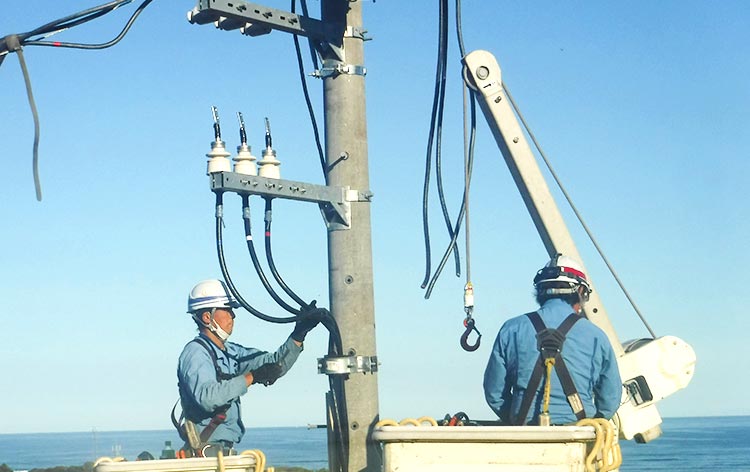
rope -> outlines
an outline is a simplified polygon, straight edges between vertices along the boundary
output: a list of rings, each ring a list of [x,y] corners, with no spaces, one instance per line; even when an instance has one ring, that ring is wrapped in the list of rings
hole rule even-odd
[[[620,446],[615,437],[615,430],[613,424],[608,420],[601,418],[586,418],[575,424],[578,426],[590,426],[594,428],[596,433],[596,439],[594,445],[585,462],[587,472],[603,472],[612,471],[618,469],[622,462],[622,458]]]
[[[218,472],[224,472],[226,471],[224,463],[224,457],[223,450],[219,449],[217,453],[217,468]]]
[[[265,454],[260,450],[245,450],[239,455],[244,456],[252,456],[255,460],[255,472],[261,472],[265,469],[266,459]],[[268,471],[273,472],[273,468],[269,468]]]
[[[412,418],[408,418],[404,419],[399,422],[392,419],[385,419],[380,421],[376,423],[375,428],[379,428],[385,426],[422,426],[426,423],[430,426],[438,426],[437,422],[433,417],[424,416],[417,419]]]
[[[549,407],[551,391],[551,383],[552,371],[554,367],[555,363],[555,358],[545,358],[546,374],[546,378],[544,390],[543,403],[542,414],[549,416]]]

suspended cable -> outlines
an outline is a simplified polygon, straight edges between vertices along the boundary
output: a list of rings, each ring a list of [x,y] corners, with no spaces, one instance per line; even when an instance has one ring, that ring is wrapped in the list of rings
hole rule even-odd
[[[438,54],[432,112],[426,154],[423,193],[423,205],[422,209],[425,250],[425,272],[421,287],[426,288],[432,274],[431,265],[431,247],[429,227],[429,195],[433,141],[436,140],[436,172],[441,206],[447,225],[450,237],[454,235],[447,212],[442,186],[442,173],[440,163],[440,149],[442,129],[442,121],[445,92],[447,52],[447,0],[440,1]],[[460,273],[460,260],[456,250],[456,272]]]
[[[431,280],[430,281],[425,294],[425,298],[429,298],[434,287],[450,255],[451,251],[455,250],[457,240],[465,210],[465,195],[468,191],[468,187],[464,189],[464,194],[458,216],[456,220],[456,230]],[[476,130],[476,109],[474,96],[472,91],[471,109],[472,130],[470,138],[468,166],[469,180],[471,179],[471,173],[473,169],[474,149]]]
[[[530,129],[523,115],[517,106],[506,84],[503,83],[503,87],[514,110],[520,120],[543,160],[546,166],[587,235],[622,291],[652,337],[656,339],[656,335],[637,306],[602,250],[571,198],[552,166],[549,160]]]
[[[300,46],[298,36],[293,34],[293,38],[298,65],[298,69],[304,96],[310,118],[316,145],[323,174],[326,184],[328,181],[328,168],[322,147],[319,130],[314,110],[311,101],[309,91],[307,86]],[[295,13],[296,1],[292,0],[291,7],[291,12]],[[304,14],[306,15],[306,3],[302,1]],[[311,45],[311,52],[314,59],[315,55]],[[315,61],[315,66],[317,70],[317,61]]]
[[[101,49],[113,46],[123,38],[139,15],[153,0],[145,0],[136,10],[118,36],[106,43],[92,45],[88,44],[53,42],[38,40],[29,38],[41,36],[47,37],[102,16],[133,0],[117,0],[67,16],[41,26],[28,32],[16,35],[9,35],[4,38],[0,39],[0,66],[8,52],[17,52],[23,75],[34,123],[33,157],[32,166],[36,197],[38,201],[42,201],[42,193],[39,172],[39,158],[40,124],[29,75],[23,52],[23,46],[49,46],[88,49]]]
[[[135,11],[119,34],[114,38],[108,42],[96,44],[77,43],[50,41],[27,41],[24,45],[35,46],[46,46],[95,50],[108,48],[115,45],[121,41],[127,33],[139,15],[153,0],[145,0]]]

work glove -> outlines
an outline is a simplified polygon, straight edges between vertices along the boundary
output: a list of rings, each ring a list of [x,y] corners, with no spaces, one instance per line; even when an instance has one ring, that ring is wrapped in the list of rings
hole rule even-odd
[[[298,342],[303,342],[308,332],[309,332],[316,327],[327,313],[326,308],[316,308],[316,301],[313,301],[310,305],[303,307],[298,316],[298,320],[291,335],[292,339]]]
[[[253,376],[253,384],[259,383],[268,386],[273,384],[282,374],[282,368],[280,364],[276,363],[268,363],[251,372]]]

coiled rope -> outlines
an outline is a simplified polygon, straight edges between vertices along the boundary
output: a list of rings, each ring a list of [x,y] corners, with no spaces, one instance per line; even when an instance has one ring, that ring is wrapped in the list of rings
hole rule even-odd
[[[577,426],[591,426],[595,429],[596,435],[596,439],[594,445],[585,462],[587,472],[603,472],[612,471],[618,469],[622,462],[621,450],[618,442],[616,441],[614,427],[610,421],[602,418],[586,418],[578,421]]]
[[[437,422],[433,417],[424,416],[417,419],[412,418],[408,418],[404,419],[399,422],[392,419],[384,419],[375,424],[375,429],[383,426],[421,426],[426,424],[430,426],[438,426]]]

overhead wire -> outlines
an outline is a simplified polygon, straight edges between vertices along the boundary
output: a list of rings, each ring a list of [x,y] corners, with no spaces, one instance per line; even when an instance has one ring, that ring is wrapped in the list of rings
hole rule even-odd
[[[328,166],[326,162],[323,150],[317,121],[307,85],[302,56],[298,36],[293,34],[293,38],[298,65],[298,69],[301,83],[306,104],[309,113],[315,141],[324,178],[326,183],[328,182]],[[317,69],[317,59],[312,45],[312,41],[308,40],[312,58],[315,69]],[[307,9],[305,0],[301,0],[303,14],[307,16]],[[292,0],[291,5],[291,12],[294,13],[296,8],[296,0]]]
[[[41,180],[39,174],[39,158],[40,124],[38,112],[34,98],[29,74],[23,52],[23,46],[48,46],[87,49],[102,49],[110,47],[118,43],[127,33],[138,16],[154,0],[145,0],[132,15],[119,35],[106,43],[92,44],[53,42],[30,38],[50,36],[100,17],[134,0],[116,0],[50,22],[25,33],[5,36],[0,42],[0,65],[2,65],[5,55],[11,52],[17,53],[24,78],[25,85],[34,123],[34,132],[32,169],[36,196],[38,202],[42,200]]]

